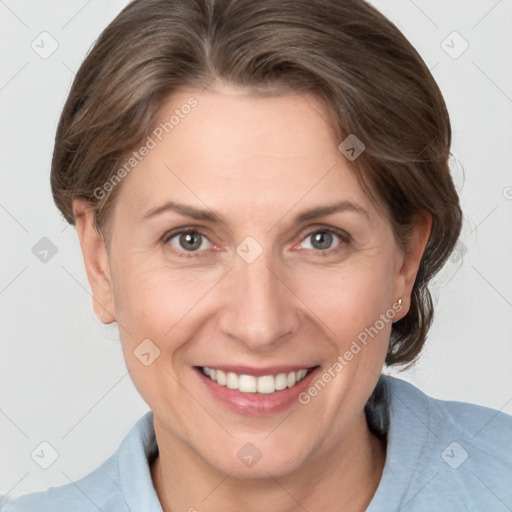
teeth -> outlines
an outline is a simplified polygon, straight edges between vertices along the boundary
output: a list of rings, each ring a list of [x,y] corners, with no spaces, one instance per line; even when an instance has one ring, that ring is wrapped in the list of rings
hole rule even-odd
[[[280,391],[293,386],[306,377],[307,373],[307,369],[274,375],[268,375],[257,377],[245,374],[239,375],[232,372],[225,373],[224,371],[203,367],[202,373],[220,385],[228,387],[230,389],[237,390],[243,393],[256,393],[269,394],[276,391]]]
[[[287,388],[287,375],[284,373],[279,373],[275,378],[275,389],[278,390],[283,390]]]
[[[257,381],[256,377],[247,375],[240,375],[238,378],[238,389],[242,392],[249,393],[253,393],[257,391]]]
[[[216,370],[216,380],[219,385],[225,386],[227,382],[227,378],[225,372],[224,372],[220,370]]]
[[[227,375],[227,382],[226,386],[230,389],[234,390],[238,390],[239,388],[239,379],[237,374],[230,372]]]
[[[257,390],[259,393],[263,393],[267,394],[272,393],[276,390],[275,377],[271,375],[266,376],[261,376],[257,378]]]
[[[299,381],[303,379],[307,374],[307,370],[305,369],[303,369],[298,372],[297,371],[297,375],[296,380]],[[214,372],[216,371],[214,370],[213,370]]]

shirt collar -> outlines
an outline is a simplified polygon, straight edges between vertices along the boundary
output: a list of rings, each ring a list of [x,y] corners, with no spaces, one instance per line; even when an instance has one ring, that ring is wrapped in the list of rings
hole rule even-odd
[[[160,502],[152,481],[150,469],[151,462],[157,454],[158,450],[153,423],[153,414],[150,410],[140,419],[122,442],[119,451],[119,476],[121,491],[130,510],[134,512],[146,511],[163,512]]]

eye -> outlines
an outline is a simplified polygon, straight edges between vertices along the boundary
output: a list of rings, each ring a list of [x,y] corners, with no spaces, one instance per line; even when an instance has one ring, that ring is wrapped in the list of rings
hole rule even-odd
[[[312,249],[319,251],[326,251],[331,249],[335,250],[343,242],[347,242],[348,235],[339,234],[330,229],[318,229],[308,234],[301,244],[301,248]]]
[[[187,231],[183,231],[171,234],[164,240],[180,252],[199,252],[210,247],[211,243],[204,235],[194,230]]]

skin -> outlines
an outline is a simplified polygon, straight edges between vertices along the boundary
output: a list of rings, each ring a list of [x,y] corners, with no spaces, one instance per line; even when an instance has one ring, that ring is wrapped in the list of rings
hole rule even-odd
[[[78,232],[94,300],[94,309],[106,324],[117,320],[125,360],[134,384],[154,413],[154,425],[160,453],[150,472],[164,510],[266,510],[276,512],[296,511],[299,505],[308,510],[365,510],[379,484],[385,460],[385,446],[368,430],[363,409],[383,367],[391,329],[390,321],[307,406],[295,401],[286,411],[261,417],[232,412],[208,393],[193,367],[233,364],[261,367],[286,364],[329,368],[364,328],[372,325],[401,298],[403,304],[394,321],[407,314],[410,294],[430,229],[430,217],[420,216],[405,252],[398,246],[384,208],[367,197],[355,177],[347,159],[336,149],[339,143],[329,122],[326,107],[313,96],[285,94],[273,97],[260,97],[223,85],[212,91],[177,91],[161,108],[161,120],[167,119],[193,95],[199,103],[138,165],[123,181],[109,223],[109,248],[93,228],[94,214],[81,199],[74,202]],[[169,200],[219,213],[225,221],[219,223],[195,219],[170,211],[146,220],[145,214]],[[348,210],[297,223],[294,217],[306,210],[340,201],[347,200],[365,210],[366,214]],[[188,251],[179,244],[180,236],[164,241],[166,232],[192,226],[205,236],[198,252]],[[350,234],[348,241],[334,236],[329,249],[314,248],[311,235],[329,227]],[[132,352],[146,338],[159,346],[160,356],[147,367]],[[248,263],[235,252],[238,245],[250,235],[264,250],[254,262]],[[240,462],[236,452],[249,441],[262,453],[262,458],[250,469]]]

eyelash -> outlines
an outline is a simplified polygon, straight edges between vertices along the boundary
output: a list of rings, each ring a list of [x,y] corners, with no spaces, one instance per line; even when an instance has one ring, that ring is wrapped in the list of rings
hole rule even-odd
[[[301,238],[299,243],[301,243],[313,234],[321,233],[330,233],[336,235],[341,241],[340,245],[351,243],[351,236],[345,231],[330,227],[319,227],[308,232]],[[179,235],[190,233],[199,235],[211,242],[208,237],[197,228],[182,228],[176,231],[168,232],[161,238],[164,245],[170,246],[170,240]],[[201,253],[206,251],[178,251],[173,246],[172,251],[176,256],[183,258],[193,258],[202,257]],[[341,249],[341,247],[336,247],[332,249],[320,250],[313,251],[320,256],[327,256]]]

